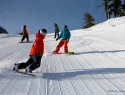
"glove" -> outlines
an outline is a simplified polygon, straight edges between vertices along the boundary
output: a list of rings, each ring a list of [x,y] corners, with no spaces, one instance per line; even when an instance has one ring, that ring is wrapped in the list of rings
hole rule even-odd
[[[41,56],[41,52],[36,52],[37,57],[38,56]]]
[[[58,39],[57,37],[56,42]]]
[[[69,42],[69,39],[67,39],[67,42]]]

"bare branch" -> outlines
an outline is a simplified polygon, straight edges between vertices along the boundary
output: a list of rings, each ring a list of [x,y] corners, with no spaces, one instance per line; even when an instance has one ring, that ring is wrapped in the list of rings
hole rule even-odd
[[[104,3],[103,3],[100,5],[95,7],[98,8],[104,5]]]

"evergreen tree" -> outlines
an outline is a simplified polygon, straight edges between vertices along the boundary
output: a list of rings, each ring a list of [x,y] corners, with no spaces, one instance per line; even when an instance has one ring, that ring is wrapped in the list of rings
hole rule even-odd
[[[113,14],[114,14],[114,17],[117,17],[122,15],[122,10],[121,12],[122,7],[122,3],[121,0],[108,0],[111,1],[107,3],[110,3],[108,5],[109,13],[108,11],[109,15],[109,16]]]
[[[114,15],[114,17],[123,16],[125,15],[125,0],[124,0],[124,4],[122,4],[122,0],[103,0],[103,3],[99,6],[97,6],[97,8],[103,6],[104,6],[104,9],[106,20],[110,18],[113,13]]]
[[[103,0],[103,3],[100,5],[96,7],[98,8],[102,6],[104,6],[104,11],[106,20],[108,20],[108,4],[109,0]]]
[[[92,23],[92,22],[96,20],[87,12],[84,14],[84,18],[82,19],[86,22],[84,24],[86,25],[82,27],[84,28],[82,29],[88,28],[96,24]]]
[[[125,0],[124,1],[124,2],[121,7],[121,16],[125,16]]]

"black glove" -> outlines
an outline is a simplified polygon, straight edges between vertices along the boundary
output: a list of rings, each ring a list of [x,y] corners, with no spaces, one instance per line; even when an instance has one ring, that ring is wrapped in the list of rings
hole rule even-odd
[[[66,41],[69,42],[69,39]]]
[[[56,42],[58,39],[57,37]]]
[[[41,56],[41,52],[36,52],[37,56]]]

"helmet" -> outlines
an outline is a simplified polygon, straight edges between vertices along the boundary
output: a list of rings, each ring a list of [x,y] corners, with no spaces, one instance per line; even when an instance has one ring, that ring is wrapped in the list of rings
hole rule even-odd
[[[54,23],[55,26],[58,24]]]
[[[47,30],[45,29],[41,29],[40,32],[41,35],[46,35],[47,34]]]
[[[26,27],[26,25],[23,26]]]
[[[64,25],[64,30],[67,30],[68,29],[67,25]]]
[[[64,25],[64,28],[67,28],[67,25]]]

